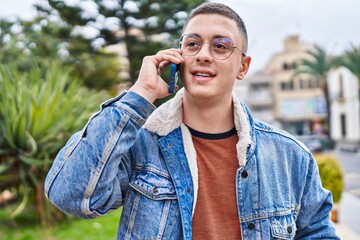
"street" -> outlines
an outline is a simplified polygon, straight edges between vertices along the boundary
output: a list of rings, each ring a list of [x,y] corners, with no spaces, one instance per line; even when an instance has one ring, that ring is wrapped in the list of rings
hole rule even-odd
[[[336,155],[342,166],[344,173],[345,187],[339,207],[339,223],[348,226],[349,228],[360,236],[360,172],[360,152],[347,152],[337,149],[334,150],[329,153]]]

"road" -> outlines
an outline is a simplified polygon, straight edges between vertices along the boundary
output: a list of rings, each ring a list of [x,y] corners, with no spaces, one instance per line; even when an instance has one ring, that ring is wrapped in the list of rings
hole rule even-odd
[[[356,233],[360,236],[360,152],[347,152],[336,149],[331,152],[331,153],[337,156],[342,166],[344,173],[345,186],[345,190],[342,196],[339,207],[339,222],[349,227]]]
[[[341,163],[345,176],[345,191],[350,193],[360,198],[360,152],[356,153],[350,152],[346,152],[339,150],[334,150],[332,153],[337,156],[337,157]]]

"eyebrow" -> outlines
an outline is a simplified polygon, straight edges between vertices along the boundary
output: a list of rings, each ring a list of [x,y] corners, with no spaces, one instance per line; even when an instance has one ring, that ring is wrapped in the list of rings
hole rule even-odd
[[[225,35],[217,34],[218,35],[214,35],[212,38],[212,39],[219,38],[226,38],[231,39],[230,37]],[[181,36],[187,35],[190,35],[195,36],[201,39],[202,39],[201,35],[200,35],[196,33],[188,33]]]

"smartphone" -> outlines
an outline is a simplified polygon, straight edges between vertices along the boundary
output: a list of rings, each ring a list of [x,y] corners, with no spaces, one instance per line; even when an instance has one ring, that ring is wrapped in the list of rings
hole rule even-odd
[[[178,65],[173,63],[172,62],[171,67],[170,76],[168,92],[171,94],[173,94],[175,90],[175,87],[177,83],[178,78],[177,73],[178,69]]]

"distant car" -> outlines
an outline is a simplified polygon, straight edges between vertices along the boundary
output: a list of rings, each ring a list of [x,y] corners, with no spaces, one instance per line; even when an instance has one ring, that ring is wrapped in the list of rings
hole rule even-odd
[[[310,135],[301,135],[297,136],[297,139],[302,142],[304,143],[304,144],[311,152],[316,153],[324,151],[327,148],[326,143],[327,143],[326,136],[324,136],[317,134],[314,134]]]

